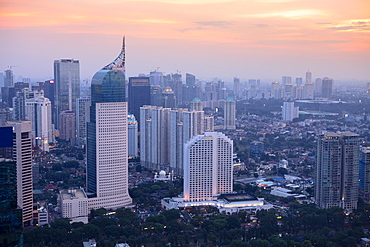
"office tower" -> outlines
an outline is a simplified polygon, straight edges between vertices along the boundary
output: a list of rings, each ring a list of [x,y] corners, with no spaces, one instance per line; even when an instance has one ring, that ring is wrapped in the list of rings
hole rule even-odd
[[[52,123],[51,104],[50,99],[43,97],[34,97],[36,98],[27,99],[26,102],[25,113],[26,111],[26,119],[31,121],[32,125],[32,134],[33,146],[37,146],[41,151],[49,152],[49,143],[55,143],[54,132],[54,127]]]
[[[161,106],[162,104],[162,90],[160,86],[158,85],[152,85],[150,89],[150,105],[157,106]]]
[[[86,96],[76,99],[76,124],[77,136],[79,145],[86,145],[87,133],[87,123],[90,122],[90,117],[91,97],[89,96]]]
[[[366,143],[361,145],[360,158],[359,178],[359,182],[360,196],[365,200],[368,202],[370,201],[370,143]]]
[[[187,73],[186,74],[186,85],[190,87],[193,86],[195,86],[196,78],[194,75]]]
[[[127,102],[125,102],[125,44],[123,39],[123,44],[121,52],[117,58],[111,63],[105,66],[94,75],[91,86],[91,104],[90,121],[87,126],[87,192],[89,196],[89,209],[107,208],[108,209],[129,206],[132,202],[128,192],[128,160],[127,149],[128,145],[127,140]]]
[[[138,122],[137,122],[135,117],[133,114],[129,114],[128,117],[128,156],[134,158],[138,156]]]
[[[193,202],[206,201],[210,200],[219,195],[233,192],[233,141],[220,132],[206,132],[202,135],[197,135],[193,137],[185,144],[184,153],[184,201]]]
[[[32,221],[33,203],[33,193],[32,170],[32,145],[31,136],[32,126],[30,121],[10,121],[6,124],[13,129],[13,159],[16,163],[17,167],[17,201],[18,205],[22,210],[22,216],[23,226],[27,227],[31,225]]]
[[[292,84],[285,84],[283,88],[283,94],[285,99],[296,99],[296,86]]]
[[[292,77],[288,76],[282,76],[282,86],[285,86],[285,84],[292,84]]]
[[[27,119],[26,110],[26,104],[27,100],[32,99],[36,97],[44,97],[44,93],[42,90],[40,91],[37,90],[31,91],[27,88],[25,88],[21,90],[12,98],[13,104],[13,110],[12,114],[13,120],[25,120]]]
[[[0,130],[0,199],[0,215],[1,219],[0,224],[0,246],[23,246],[22,239],[22,233],[23,229],[22,224],[22,210],[17,205],[17,167],[16,163],[13,159],[12,148],[13,150],[13,131],[11,127],[1,127]]]
[[[182,104],[183,100],[183,86],[184,86],[182,82],[182,75],[178,73],[174,73],[176,74],[172,74],[172,81],[170,84],[171,87],[174,93],[176,100],[176,106]]]
[[[235,120],[236,118],[236,102],[232,97],[228,97],[225,101],[224,110],[224,129],[229,130],[235,130],[236,128]]]
[[[306,73],[306,83],[312,83],[312,72],[309,71],[309,69]]]
[[[176,100],[177,98],[175,94],[171,88],[172,87],[167,87],[163,90],[162,95],[162,106],[165,108],[175,108],[177,104],[176,105]]]
[[[322,80],[321,78],[317,78],[315,81],[314,88],[315,92],[315,96],[322,96]]]
[[[190,103],[190,110],[195,111],[203,111],[203,105],[202,101],[198,98],[194,98]]]
[[[234,77],[233,85],[234,91],[234,95],[239,98],[240,98],[241,94],[240,79],[241,78]]]
[[[88,197],[83,189],[70,189],[66,190],[61,190],[58,196],[58,204],[59,210],[63,218],[67,218],[71,220],[70,223],[79,222],[86,224],[88,223]]]
[[[14,85],[14,80],[13,71],[10,69],[6,70],[5,71],[4,86],[5,87],[13,87]]]
[[[297,88],[301,88],[303,83],[303,79],[301,78],[296,78],[296,86]]]
[[[74,137],[75,139],[76,137],[76,116],[74,112],[73,111],[65,110],[66,111],[62,111],[59,116],[60,129],[60,134],[59,138],[68,141],[72,141]]]
[[[264,143],[262,142],[256,141],[254,141],[250,143],[250,153],[256,155],[260,155],[264,153]]]
[[[332,96],[333,79],[326,77],[322,79],[322,97],[324,98],[328,98],[329,100]]]
[[[128,109],[129,113],[133,114],[137,120],[140,118],[140,107],[151,104],[150,99],[150,86],[149,77],[130,77],[129,79],[128,90]]]
[[[312,83],[306,83],[303,88],[303,93],[302,98],[305,99],[314,99],[314,84]]]
[[[315,195],[316,205],[320,208],[328,208],[336,206],[340,207],[347,211],[351,211],[357,208],[359,177],[359,162],[360,140],[359,135],[348,132],[346,133],[329,133],[319,136],[318,140],[317,153],[315,176]]]
[[[276,99],[280,99],[281,98],[281,94],[280,85],[278,81],[275,81],[271,83],[271,96]]]
[[[285,102],[283,103],[282,114],[282,119],[285,121],[293,121],[294,118],[298,118],[299,116],[299,108],[298,106],[294,106],[294,102]]]
[[[78,60],[70,59],[63,59],[59,60],[54,60],[54,77],[56,89],[55,92],[55,102],[57,113],[57,117],[63,111],[67,110],[75,112],[76,110],[76,99],[80,97],[80,69]],[[60,120],[56,117],[56,123],[54,123],[58,129],[61,128],[58,121]]]
[[[7,108],[0,108],[0,127],[4,127],[6,124],[6,122],[12,119],[12,115],[9,109]]]
[[[150,80],[150,85],[154,85],[163,86],[163,73],[158,71],[152,71],[149,76]]]

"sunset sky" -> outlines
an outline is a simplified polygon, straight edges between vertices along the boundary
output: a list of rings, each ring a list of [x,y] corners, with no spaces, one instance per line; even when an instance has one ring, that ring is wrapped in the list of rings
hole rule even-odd
[[[303,77],[309,68],[314,78],[327,76],[337,80],[349,80],[370,81],[370,0],[191,0],[149,0],[145,1],[105,0],[13,0],[1,1],[0,22],[1,49],[0,71],[4,71],[9,66],[13,66],[14,74],[35,79],[49,79],[53,77],[53,60],[64,58],[80,59],[81,79],[91,79],[95,72],[116,58],[121,48],[122,36],[126,35],[126,66],[127,76],[135,76],[139,73],[148,73],[156,69],[165,73],[191,73],[201,80],[217,77],[229,82],[235,76],[245,79],[259,78],[269,80],[281,80],[281,76]]]

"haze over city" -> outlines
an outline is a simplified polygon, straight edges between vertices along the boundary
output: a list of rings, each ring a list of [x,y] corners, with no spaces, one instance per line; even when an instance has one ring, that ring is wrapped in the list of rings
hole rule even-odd
[[[256,78],[271,80],[279,80],[284,75],[301,78],[308,69],[313,72],[313,78],[329,76],[335,80],[368,81],[370,77],[370,20],[369,16],[370,2],[366,0],[345,1],[259,0],[250,1],[202,0],[94,1],[47,1],[41,0],[31,1],[17,0],[15,1],[2,1],[0,19],[2,43],[0,50],[1,54],[0,68],[4,70],[11,66],[15,74],[35,80],[49,79],[53,77],[53,61],[62,58],[79,59],[81,66],[81,79],[91,79],[95,72],[119,53],[123,35],[126,36],[126,77],[157,70],[168,73],[174,73],[178,71],[191,73],[200,79],[210,79],[216,77],[230,82],[235,75],[243,79]]]

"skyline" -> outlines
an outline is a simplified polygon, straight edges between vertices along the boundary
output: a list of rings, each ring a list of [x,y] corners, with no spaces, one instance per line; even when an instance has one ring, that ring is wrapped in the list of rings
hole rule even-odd
[[[256,78],[281,81],[281,76],[304,77],[307,70],[312,71],[313,80],[318,77],[330,77],[336,80],[370,81],[370,17],[368,13],[370,2],[363,0],[337,2],[332,0],[325,1],[277,0],[232,1],[228,0],[159,0],[137,1],[114,0],[101,2],[82,0],[77,3],[72,1],[54,2],[39,0],[31,2],[21,0],[9,2],[2,1],[0,19],[2,41],[1,52],[2,56],[0,67],[2,72],[11,65],[15,74],[35,80],[53,78],[53,60],[71,58],[79,60],[81,67],[81,79],[91,79],[96,71],[118,54],[124,34],[126,38],[126,78],[156,70],[166,73],[190,73],[201,79],[210,79],[216,77],[230,82],[234,76],[244,79]]]

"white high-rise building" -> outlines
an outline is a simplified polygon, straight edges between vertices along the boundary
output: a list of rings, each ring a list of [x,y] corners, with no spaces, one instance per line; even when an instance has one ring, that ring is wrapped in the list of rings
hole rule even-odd
[[[229,130],[234,130],[236,129],[236,125],[235,121],[236,117],[236,101],[231,98],[233,97],[229,97],[225,100],[224,111],[224,129]]]
[[[133,114],[129,114],[128,117],[128,156],[134,158],[138,156],[138,122],[137,122],[135,117]]]
[[[221,194],[233,193],[233,143],[231,139],[227,137],[222,133],[218,132],[206,132],[202,135],[197,135],[191,138],[184,146],[184,201],[191,202],[209,201]]]
[[[9,121],[6,125],[13,128],[13,158],[16,163],[17,167],[17,199],[18,207],[22,209],[22,216],[23,226],[30,226],[32,222],[33,216],[33,193],[32,170],[32,145],[31,136],[32,126],[30,121]]]
[[[26,99],[26,119],[31,121],[32,125],[32,131],[33,145],[39,147],[43,151],[49,152],[49,143],[55,143],[54,130],[54,126],[52,123],[52,108],[51,103],[49,99],[44,97],[34,97],[36,98]]]
[[[190,111],[187,109],[182,108],[174,109],[151,106],[144,106],[140,108],[140,156],[141,164],[154,169],[161,170],[174,171],[175,174],[183,174],[183,146],[185,142],[189,140],[192,136],[203,133],[205,128],[205,123],[207,123],[207,128],[213,130],[213,126],[211,126],[213,118],[204,118],[204,111]]]
[[[303,93],[302,98],[305,99],[314,99],[314,84],[312,83],[306,83],[303,88]]]
[[[294,102],[285,102],[283,103],[282,114],[282,119],[285,121],[291,121],[295,118],[298,118],[299,116],[299,108],[298,106],[294,106]]]
[[[312,72],[309,71],[309,69],[306,73],[306,83],[312,83]]]
[[[90,120],[87,131],[87,194],[89,198],[88,204],[90,209],[96,209],[100,208],[113,209],[132,205],[132,200],[128,192],[128,140],[127,119],[128,113],[127,102],[125,102],[125,47],[124,43],[120,54],[113,62],[107,65],[97,72],[92,79],[91,96],[91,105]]]

